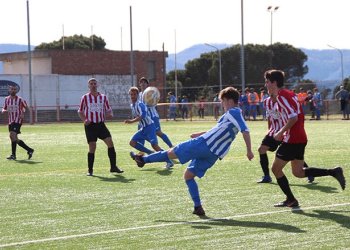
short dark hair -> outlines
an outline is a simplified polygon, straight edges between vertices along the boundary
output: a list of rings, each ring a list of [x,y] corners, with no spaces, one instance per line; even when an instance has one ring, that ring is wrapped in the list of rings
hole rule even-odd
[[[226,88],[220,91],[219,96],[220,99],[226,98],[227,99],[231,99],[237,104],[239,100],[240,94],[238,90],[232,87],[226,87]]]
[[[280,70],[273,69],[265,72],[264,77],[266,79],[272,82],[276,81],[277,83],[277,87],[281,88],[282,87],[284,86],[284,80],[285,76],[284,72]]]
[[[149,82],[147,78],[145,77],[141,77],[139,80],[140,83],[142,81],[146,82],[147,86],[149,83]]]

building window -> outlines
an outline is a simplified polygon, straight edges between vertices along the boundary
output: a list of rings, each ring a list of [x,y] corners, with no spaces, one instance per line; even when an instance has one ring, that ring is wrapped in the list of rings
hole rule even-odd
[[[156,79],[156,72],[155,61],[153,61],[149,60],[148,62],[147,60],[147,78],[151,81],[157,80]]]

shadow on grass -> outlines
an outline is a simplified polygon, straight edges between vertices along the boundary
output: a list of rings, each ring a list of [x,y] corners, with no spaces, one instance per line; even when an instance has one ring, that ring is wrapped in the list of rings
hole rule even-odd
[[[163,168],[159,169],[161,168],[142,168],[142,171],[156,172],[158,174],[162,176],[166,176],[171,175],[173,171],[172,169]]]
[[[202,221],[181,221],[185,224],[188,224],[197,229],[210,229],[214,226],[220,226],[239,227],[262,228],[272,229],[295,233],[305,233],[306,231],[294,226],[284,224],[280,223],[270,222],[246,221],[242,221],[230,219],[215,219],[205,216],[200,216],[200,218],[204,220]],[[174,222],[182,222],[180,221],[158,221],[161,222],[165,222],[169,223]]]
[[[326,193],[338,193],[340,190],[340,186],[339,188],[331,186],[326,186],[318,184],[320,183],[314,182],[313,183],[299,184],[289,184],[290,186],[301,187],[308,188],[306,189],[313,190],[317,190]],[[279,185],[276,183],[269,183],[273,185]]]
[[[27,164],[31,165],[35,164],[39,164],[44,163],[40,161],[26,160],[16,160],[15,162],[19,164]]]
[[[116,174],[114,175],[113,175],[109,177],[94,175],[91,177],[96,178],[97,178],[101,180],[101,181],[108,182],[115,182],[126,183],[130,183],[136,180],[137,179],[131,179],[127,178],[122,175],[118,175]]]
[[[337,223],[343,227],[350,229],[350,216],[346,216],[339,213],[350,213],[350,211],[334,211],[336,210],[331,211],[317,210],[313,210],[313,213],[309,213],[302,210],[295,210],[297,211],[292,211],[293,213],[303,215],[308,217],[315,218],[319,220],[324,220],[333,221]]]

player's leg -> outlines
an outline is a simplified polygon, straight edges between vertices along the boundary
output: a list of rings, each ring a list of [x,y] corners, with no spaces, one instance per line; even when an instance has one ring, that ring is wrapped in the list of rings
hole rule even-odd
[[[18,140],[17,136],[17,132],[13,131],[10,130],[9,135],[9,136],[11,143],[11,155],[6,159],[12,160],[16,160],[16,156],[17,140]]]
[[[269,147],[267,145],[261,144],[259,148],[258,149],[260,159],[260,163],[264,176],[256,183],[269,183],[273,180],[272,179],[269,172],[269,162],[267,154],[267,152],[269,149]]]
[[[99,138],[103,140],[106,145],[107,145],[108,151],[107,153],[109,158],[110,164],[110,172],[113,173],[121,173],[125,172],[121,169],[120,170],[116,164],[116,153],[113,142],[112,137],[108,129],[104,123],[103,123],[99,126],[101,126],[99,134]]]
[[[194,178],[195,178],[195,174],[193,173],[188,169],[186,169],[184,175],[184,179],[186,184],[188,188],[188,191],[194,204],[194,209],[193,214],[196,214],[200,216],[204,216],[205,214],[205,212],[202,206],[200,197],[198,185]]]
[[[89,147],[88,156],[87,154],[88,168],[88,174],[86,175],[92,176],[93,174],[93,169],[95,156],[96,146],[96,141],[92,141],[88,142]]]
[[[26,145],[26,143],[24,143],[24,141],[17,138],[17,141],[16,141],[19,146],[26,150],[28,155],[28,159],[31,159],[34,152],[34,149],[33,149]],[[17,134],[21,134],[20,133],[21,124],[15,124],[16,127],[17,125]]]

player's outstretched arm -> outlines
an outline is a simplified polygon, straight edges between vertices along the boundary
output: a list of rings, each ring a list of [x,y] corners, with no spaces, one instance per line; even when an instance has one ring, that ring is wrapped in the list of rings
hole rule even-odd
[[[251,148],[251,144],[250,133],[246,131],[244,132],[242,132],[243,137],[246,145],[247,151],[247,157],[250,161],[251,160],[254,158],[254,155]]]
[[[195,138],[200,136],[206,132],[197,132],[199,133],[194,133],[190,135],[191,138]]]

